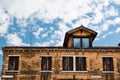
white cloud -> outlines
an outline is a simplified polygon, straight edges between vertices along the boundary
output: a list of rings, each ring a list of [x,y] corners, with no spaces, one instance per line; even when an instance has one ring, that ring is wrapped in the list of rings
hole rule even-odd
[[[54,44],[54,40],[48,40],[50,41],[41,42],[43,43],[35,42],[34,45],[37,46],[45,46],[43,47],[47,46],[51,46],[51,44]]]
[[[93,21],[99,22],[102,18],[103,17],[100,11],[101,11],[101,10],[103,6],[108,4],[108,1],[107,0],[105,1],[100,1],[102,0],[97,1],[91,0],[92,1],[88,0],[58,0],[60,1],[53,0],[47,1],[49,0],[14,0],[11,2],[8,1],[9,2],[5,3],[6,1],[6,0],[5,1],[1,1],[1,4],[5,4],[1,6],[5,7],[6,7],[6,8],[10,14],[19,18],[27,18],[31,16],[35,16],[40,19],[46,21],[44,22],[49,22],[55,20],[53,19],[59,18],[63,19],[63,20],[65,23],[68,22],[70,23],[73,19],[77,19],[77,18],[86,14],[86,13],[93,12],[94,10],[96,17],[95,15],[95,20]],[[96,4],[91,4],[94,2]],[[96,9],[96,5],[98,5],[97,7]]]
[[[116,4],[120,4],[120,0],[112,0],[112,2]]]
[[[117,28],[115,32],[118,33],[120,32],[120,27],[118,28]]]
[[[120,18],[118,17],[114,18],[116,19],[110,20],[106,20],[100,25],[96,27],[95,31],[99,32],[98,33],[98,36],[102,34],[104,31],[108,31],[110,27],[115,27],[112,25],[120,24]],[[112,34],[112,32],[110,32],[105,35],[102,37],[104,38],[108,35]]]
[[[48,36],[48,32],[43,34],[42,33],[42,38],[44,38]]]
[[[109,0],[104,0],[106,1],[100,0],[95,1],[93,0],[58,0],[60,1],[53,0],[47,1],[49,0],[14,0],[11,2],[6,0],[4,1],[2,0],[1,3],[1,5],[7,9],[10,14],[16,17],[21,18],[35,17],[41,19],[39,20],[43,20],[45,22],[50,22],[54,21],[54,19],[58,18],[62,19],[64,23],[71,23],[72,21],[72,20],[80,18],[81,16],[85,16],[88,13],[92,13],[96,15],[91,18],[92,19],[94,20],[88,20],[83,18],[79,20],[82,22],[78,24],[89,24],[90,22],[95,24],[101,22],[104,16],[103,12],[102,14],[102,9],[106,6],[108,6],[109,2]],[[111,13],[111,15],[113,15],[112,11],[115,11],[113,7],[110,11]],[[9,8],[8,6],[9,4]]]
[[[118,17],[114,18],[116,19],[106,20],[105,20],[102,26],[104,27],[102,28],[106,28],[103,30],[107,31],[105,30],[109,30],[107,29],[111,26],[109,25],[113,25],[120,24],[120,18]]]
[[[10,23],[9,21],[9,17],[1,7],[0,9],[0,36],[2,36],[6,33],[7,33],[8,28]]]
[[[28,0],[16,0],[10,1],[4,0],[6,1],[1,1],[1,5],[2,4],[4,3],[5,4],[1,6],[5,7],[8,11],[8,12],[14,16],[14,15],[19,18],[24,18],[22,17],[26,18],[37,11],[38,11],[41,4],[42,2],[43,4],[43,0],[38,1],[40,0],[30,0],[32,1]]]
[[[88,27],[88,26],[91,22],[92,18],[86,17],[88,18],[80,18],[75,24],[71,24],[73,28],[78,27],[81,25],[83,25],[87,27]]]
[[[114,19],[113,22],[115,24],[120,24],[120,17],[118,17]]]
[[[23,28],[27,26],[28,24],[26,20],[27,19],[17,19],[16,22],[19,26]]]
[[[94,13],[95,15],[93,20],[92,23],[96,24],[101,22],[104,16],[102,12],[101,12],[103,8],[103,5],[98,5],[96,9],[95,8]]]
[[[24,46],[22,45],[26,46],[29,45],[24,43],[23,43],[22,39],[15,33],[13,34],[8,34],[6,38],[7,39],[7,43],[8,45],[19,46]]]
[[[4,8],[8,11],[8,14],[12,17],[16,17],[17,19],[17,23],[20,27],[21,25],[21,32],[23,32],[21,35],[25,36],[25,34],[24,34],[26,31],[24,27],[29,27],[26,20],[29,19],[30,19],[31,24],[33,24],[33,34],[38,40],[39,38],[40,37],[45,38],[48,36],[53,39],[50,40],[56,40],[57,37],[58,44],[56,45],[62,45],[63,43],[65,32],[66,32],[72,28],[79,27],[77,26],[83,25],[87,27],[89,27],[89,26],[97,31],[99,35],[104,31],[107,31],[112,24],[119,24],[120,22],[120,18],[116,16],[120,15],[119,14],[119,11],[113,6],[108,7],[112,1],[108,0],[68,0],[28,0],[11,0],[13,1],[5,0],[0,0],[0,6],[1,4],[0,13],[2,16],[1,21],[5,23],[1,25],[5,27],[4,28],[0,26],[0,33],[5,34],[3,33],[7,33],[7,31],[9,23],[9,16],[1,10]],[[47,30],[49,32],[44,32],[46,31],[44,27],[40,27],[41,25],[38,26],[38,25],[34,20],[34,19],[38,19],[44,23],[44,22],[48,23],[52,23],[57,18],[61,19],[61,21],[57,23],[58,27],[58,30],[55,30],[56,28],[51,27],[49,31]],[[14,36],[18,39],[18,43],[15,41],[11,39],[12,40],[7,42],[10,44],[14,44],[16,42],[17,44],[19,43],[23,43],[22,39],[19,38],[17,34],[15,35],[14,33]],[[108,18],[111,17],[115,16],[115,19],[111,20],[107,20],[104,18]],[[53,42],[48,41],[47,44],[45,41],[44,45],[51,45],[49,44]],[[69,23],[72,27],[68,27],[65,23]],[[93,24],[99,24],[101,25],[94,26],[90,25]],[[92,16],[87,15],[85,14],[92,13]],[[119,3],[119,1],[115,0],[114,3]],[[71,22],[76,19],[77,20],[75,23]],[[54,33],[51,35],[49,35],[50,31]],[[36,43],[36,45],[38,44],[39,46],[39,43]],[[35,25],[37,24],[37,26]],[[29,31],[28,29],[27,31]],[[117,32],[119,32],[118,30]],[[105,35],[104,37],[106,37]],[[41,45],[43,45],[42,43]],[[20,33],[19,34],[20,36]]]
[[[109,27],[109,24],[108,23],[104,23],[101,27],[102,31],[107,31]]]
[[[118,8],[117,10],[114,6],[111,6],[108,10],[106,7],[105,17],[118,16],[119,14]]]
[[[109,32],[105,34],[101,37],[104,38],[105,38],[110,35],[114,33],[115,32]]]
[[[59,24],[58,22],[58,27],[61,32],[64,33],[68,31],[69,30],[71,29],[64,24],[66,23],[61,22]]]
[[[44,29],[39,26],[36,26],[32,28],[32,33],[36,36],[34,37],[39,38],[40,35],[43,30],[44,32]]]
[[[57,45],[62,46],[64,40],[65,34],[67,31],[71,29],[71,28],[65,25],[65,23],[61,22],[59,23],[58,24],[58,30],[56,30],[54,31],[52,37],[51,35],[51,39],[55,40],[55,42],[58,43],[54,46],[59,46]]]
[[[2,54],[2,51],[0,49],[0,54]]]

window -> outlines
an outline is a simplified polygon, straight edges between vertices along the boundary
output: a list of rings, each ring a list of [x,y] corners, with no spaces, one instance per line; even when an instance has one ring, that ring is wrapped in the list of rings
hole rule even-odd
[[[88,48],[89,46],[89,38],[82,38],[82,48]]]
[[[9,56],[9,59],[8,70],[18,70],[19,60],[19,56]]]
[[[90,46],[89,38],[81,38],[77,37],[79,38],[73,38],[73,47],[76,48],[89,48]]]
[[[74,38],[74,48],[80,48],[80,38]]]
[[[48,56],[44,56],[46,57],[42,57],[41,68],[41,70],[45,71],[49,71],[52,70],[52,57]]]
[[[64,56],[63,59],[63,71],[86,71],[86,57],[79,57],[77,56],[78,57],[74,56],[70,56],[72,57],[66,56],[68,57]]]
[[[113,64],[113,57],[103,57],[103,71],[114,71]]]
[[[86,71],[86,57],[76,57],[76,71]]]
[[[73,69],[73,57],[63,57],[63,70],[66,71],[72,71]]]

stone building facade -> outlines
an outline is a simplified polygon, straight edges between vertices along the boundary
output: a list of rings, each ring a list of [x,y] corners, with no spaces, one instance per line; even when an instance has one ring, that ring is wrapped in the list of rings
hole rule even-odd
[[[96,32],[81,25],[81,26],[76,28],[69,31],[65,34],[64,42],[62,47],[47,47],[19,46],[9,46],[3,47],[3,57],[2,76],[2,80],[120,80],[120,48],[119,46],[107,47],[94,47],[92,44],[97,34],[97,32]]]

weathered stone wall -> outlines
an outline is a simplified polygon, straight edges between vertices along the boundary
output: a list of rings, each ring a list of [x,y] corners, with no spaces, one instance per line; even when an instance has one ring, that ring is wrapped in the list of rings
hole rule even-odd
[[[94,50],[90,49],[89,50],[85,49],[39,49],[33,50],[29,49],[23,50],[19,50],[15,49],[17,50],[4,50],[4,61],[3,65],[2,74],[3,75],[9,74],[14,75],[14,79],[17,80],[28,80],[26,79],[33,80],[40,80],[41,75],[48,74],[49,74],[50,77],[48,77],[54,79],[52,80],[63,79],[70,79],[74,77],[78,79],[90,79],[92,75],[93,76],[97,75],[102,76],[103,80],[119,80],[120,78],[120,51],[104,50],[103,48],[102,50],[98,49]],[[87,60],[86,59],[87,67],[87,72],[62,72],[62,56],[65,56],[63,55],[78,56],[85,56]],[[19,63],[19,72],[17,73],[9,73],[7,72],[8,66],[8,61],[9,55],[18,55],[20,56]],[[102,72],[103,68],[102,63],[102,57],[104,56],[112,56],[114,60],[113,59],[114,67],[114,73],[110,74],[106,74]],[[52,56],[52,71],[54,72],[44,73],[40,72],[41,68],[41,56],[45,56],[43,55],[47,56],[46,55]]]

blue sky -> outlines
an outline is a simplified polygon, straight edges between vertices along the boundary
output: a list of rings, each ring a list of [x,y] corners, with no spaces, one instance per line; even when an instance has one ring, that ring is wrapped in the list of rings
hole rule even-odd
[[[29,46],[30,44],[33,46],[62,46],[63,44],[64,37],[65,33],[66,32],[71,29],[75,28],[81,25],[83,25],[96,31],[98,34],[94,42],[94,46],[117,46],[117,45],[120,41],[120,1],[118,0],[68,0],[20,0],[0,0],[0,54],[2,54],[2,47],[5,46]]]
[[[30,44],[33,46],[62,46],[65,34],[68,30],[78,27],[81,25],[83,25],[98,32],[98,34],[95,40],[93,45],[96,46],[117,46],[117,45],[120,41],[120,0],[11,0],[13,1],[7,0],[0,0],[0,54],[2,54],[2,47],[7,46],[29,46]],[[31,32],[32,29],[32,34]]]

